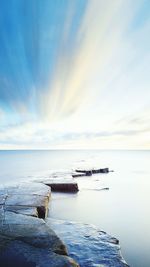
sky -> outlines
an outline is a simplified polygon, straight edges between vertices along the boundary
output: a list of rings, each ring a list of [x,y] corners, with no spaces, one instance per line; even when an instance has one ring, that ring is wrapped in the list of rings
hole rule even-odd
[[[0,149],[107,149],[150,149],[150,0],[43,0],[0,0]]]

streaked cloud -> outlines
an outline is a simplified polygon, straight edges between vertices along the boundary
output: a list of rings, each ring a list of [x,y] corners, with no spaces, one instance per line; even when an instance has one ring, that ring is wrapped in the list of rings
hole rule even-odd
[[[150,106],[149,100],[150,96],[150,81],[149,77],[150,43],[150,18],[149,14],[150,6],[149,1],[145,0],[130,1],[118,0],[107,0],[47,1],[34,0],[30,1],[21,0],[11,1],[9,9],[7,2],[1,5],[0,35],[1,40],[0,47],[0,140],[1,148],[29,148],[74,147],[121,148],[150,148],[149,132]]]

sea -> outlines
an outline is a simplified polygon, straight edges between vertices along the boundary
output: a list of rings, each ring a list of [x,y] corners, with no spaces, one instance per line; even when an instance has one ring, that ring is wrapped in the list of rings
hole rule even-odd
[[[138,150],[134,151],[128,150],[20,150],[12,151],[6,150],[4,151],[0,150],[0,183],[1,185],[49,177],[49,173],[56,172],[74,171],[77,168],[103,168],[107,167],[114,171],[107,174],[98,174],[91,177],[77,178],[76,180],[79,184],[80,193],[74,194],[67,194],[53,193],[50,208],[49,216],[55,219],[93,224],[106,232],[119,239],[123,256],[129,265],[133,267],[150,267],[150,151],[146,150]],[[107,187],[110,190],[100,190]]]

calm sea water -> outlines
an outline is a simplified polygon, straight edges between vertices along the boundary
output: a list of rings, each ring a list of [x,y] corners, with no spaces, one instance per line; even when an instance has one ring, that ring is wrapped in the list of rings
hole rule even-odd
[[[38,176],[47,177],[50,170],[60,170],[73,169],[77,167],[87,166],[108,167],[116,172],[102,175],[95,175],[90,181],[90,177],[86,179],[78,178],[79,185],[81,190],[77,195],[73,195],[53,194],[53,200],[50,207],[50,216],[60,219],[76,221],[95,224],[103,230],[111,234],[119,239],[122,247],[122,253],[126,261],[133,267],[150,267],[150,209],[149,205],[150,201],[150,151],[114,151],[86,150],[82,151],[78,150],[70,151],[53,150],[49,151],[0,151],[0,184],[16,182],[31,179]],[[109,191],[99,191],[99,187],[109,187]]]

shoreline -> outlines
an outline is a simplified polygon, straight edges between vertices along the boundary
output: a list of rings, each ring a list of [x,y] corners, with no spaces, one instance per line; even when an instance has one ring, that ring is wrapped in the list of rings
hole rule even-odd
[[[35,256],[38,248],[38,252],[40,256],[38,260],[38,266],[47,267],[49,263],[53,262],[53,266],[79,266],[75,261],[68,256],[67,250],[62,240],[57,236],[61,236],[61,234],[53,232],[55,224],[51,228],[48,222],[49,218],[47,218],[48,208],[51,193],[50,187],[41,183],[32,182],[24,183],[14,186],[7,186],[0,189],[1,199],[0,206],[1,204],[1,226],[0,230],[1,246],[1,252],[9,250],[15,254],[15,246],[23,255],[28,262],[29,259],[37,264],[37,260]],[[103,247],[103,254],[101,253],[100,257],[105,259],[105,266],[128,266],[122,257],[121,254],[118,240],[97,229],[94,231],[100,234],[97,238],[98,242],[102,242],[98,249],[101,249],[102,244],[105,244],[105,250]],[[39,262],[44,261],[43,252],[48,258],[51,254],[51,262],[46,261],[44,265]],[[112,260],[110,257],[111,263],[108,264],[108,255],[113,255]],[[78,245],[85,249],[83,241]],[[51,239],[53,235],[55,241],[52,245]],[[77,261],[80,261],[80,253],[78,253]],[[118,265],[114,264],[114,250],[115,252],[115,260]],[[72,223],[72,227],[76,227],[77,223]],[[91,264],[96,264],[96,257]],[[72,251],[69,251],[69,256],[72,256]],[[65,224],[62,228],[67,230]],[[82,224],[82,229],[87,227]],[[91,245],[91,254],[92,256],[92,242]],[[83,259],[79,265],[82,266]],[[95,246],[94,239],[93,241],[93,247]],[[70,235],[70,240],[74,242]],[[37,232],[37,228],[41,233]],[[91,267],[95,265],[87,265]],[[86,245],[88,242],[86,238]],[[23,232],[20,232],[22,228]],[[78,240],[79,243],[82,240]],[[42,241],[40,240],[42,236]],[[22,242],[24,243],[17,243]]]

